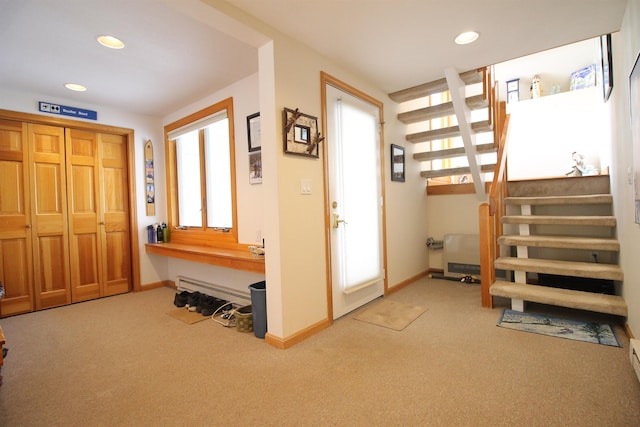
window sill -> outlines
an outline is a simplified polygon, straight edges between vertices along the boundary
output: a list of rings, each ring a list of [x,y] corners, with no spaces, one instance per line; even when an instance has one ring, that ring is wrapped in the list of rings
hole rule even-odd
[[[190,261],[220,266],[228,268],[258,273],[265,274],[265,262],[264,257],[256,257],[248,251],[235,249],[220,248],[172,243],[156,243],[152,244],[146,243],[146,253],[182,259]]]

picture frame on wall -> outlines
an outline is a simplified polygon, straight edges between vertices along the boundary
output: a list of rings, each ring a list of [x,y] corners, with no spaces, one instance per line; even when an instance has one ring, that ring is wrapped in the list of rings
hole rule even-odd
[[[611,94],[613,86],[613,74],[612,41],[611,33],[600,37],[601,49],[601,59],[602,81],[604,102],[607,102]]]
[[[261,140],[260,117],[260,113],[258,112],[247,117],[248,146],[249,152],[253,152],[257,151],[261,149]]]
[[[302,113],[297,110],[293,110],[288,108],[283,108],[283,133],[284,153],[313,158],[319,158],[319,144],[324,138],[320,136],[318,129],[318,121],[317,117]]]
[[[506,82],[507,94],[507,103],[514,103],[519,101],[519,79],[514,79]]]
[[[395,144],[391,144],[391,151],[390,155],[391,159],[391,180],[398,182],[405,182],[405,151],[404,147]]]
[[[262,174],[261,151],[259,150],[249,153],[249,180],[250,184],[258,184],[262,183]]]

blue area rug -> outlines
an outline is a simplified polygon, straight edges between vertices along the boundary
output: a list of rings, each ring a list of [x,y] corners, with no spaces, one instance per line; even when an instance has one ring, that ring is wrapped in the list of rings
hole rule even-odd
[[[569,339],[617,347],[622,347],[613,326],[605,323],[597,323],[580,321],[565,319],[530,313],[526,313],[505,309],[502,314],[498,323],[500,327]]]

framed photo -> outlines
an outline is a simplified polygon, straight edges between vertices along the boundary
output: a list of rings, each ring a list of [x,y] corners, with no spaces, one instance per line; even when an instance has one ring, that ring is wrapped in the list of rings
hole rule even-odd
[[[404,147],[395,144],[391,144],[391,180],[399,182],[405,182],[405,151]]]
[[[602,79],[604,102],[607,102],[611,93],[613,85],[612,51],[611,34],[600,36],[601,48],[601,59]]]
[[[247,117],[248,146],[250,152],[257,151],[261,149],[261,141],[260,118],[260,113],[258,112]]]
[[[507,90],[507,103],[511,103],[518,102],[519,100],[519,79],[514,79],[506,82]]]
[[[284,153],[317,158],[319,157],[319,142],[323,140],[320,136],[318,129],[318,121],[316,117],[305,114],[295,110],[284,108],[283,113],[283,125]]]
[[[294,125],[294,141],[298,143],[309,144],[310,142],[310,128],[306,126],[302,126],[298,124]]]
[[[570,91],[578,90],[582,89],[596,86],[596,68],[595,64],[594,64],[571,73],[570,82]]]
[[[261,155],[261,151],[256,151],[249,154],[249,172],[250,170],[249,180],[250,184],[257,184],[262,183],[262,174]]]
[[[146,140],[144,148],[145,176],[145,180],[146,194],[145,198],[146,202],[146,216],[155,216],[155,192],[154,169],[153,146],[151,140]]]

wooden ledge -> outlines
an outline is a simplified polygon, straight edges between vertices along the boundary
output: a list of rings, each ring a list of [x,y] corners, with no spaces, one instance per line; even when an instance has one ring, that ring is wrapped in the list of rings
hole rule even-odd
[[[265,272],[265,262],[264,257],[256,257],[247,250],[231,249],[172,243],[156,243],[152,244],[146,243],[146,253],[182,259],[190,261],[220,266],[240,270],[264,274]]]

